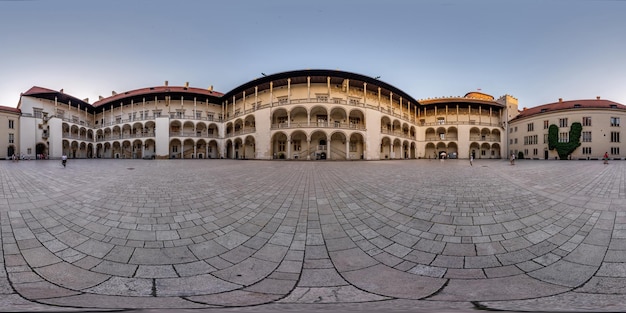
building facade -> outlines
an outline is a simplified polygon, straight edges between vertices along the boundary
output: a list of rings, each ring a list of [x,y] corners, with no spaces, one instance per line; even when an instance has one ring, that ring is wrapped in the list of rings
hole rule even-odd
[[[510,120],[508,129],[509,135],[509,152],[517,155],[521,152],[524,158],[541,159],[553,159],[558,158],[557,150],[549,150],[548,134],[550,125],[556,125],[558,129],[558,142],[569,142],[571,125],[577,122],[582,125],[580,140],[581,145],[570,155],[570,159],[601,159],[606,152],[612,159],[623,159],[626,155],[626,143],[621,140],[621,120],[626,119],[626,106],[612,101],[596,98],[597,99],[565,101],[561,99],[557,102],[522,110],[516,117]]]
[[[6,159],[10,158],[14,155],[19,156],[20,154],[19,144],[20,140],[20,110],[18,109],[4,106],[0,106],[0,129],[2,130],[0,133],[0,159]]]
[[[64,154],[71,158],[203,158],[322,160],[359,160],[434,158],[445,152],[448,156],[468,158],[471,152],[478,158],[500,158],[506,151],[505,128],[508,110],[517,111],[517,99],[507,95],[498,99],[482,93],[469,93],[463,97],[436,98],[418,101],[401,90],[377,79],[353,73],[330,70],[301,70],[265,76],[246,83],[224,94],[208,89],[164,85],[119,93],[115,93],[92,104],[58,91],[35,87],[22,94],[18,108],[22,111],[21,148],[57,158]]]

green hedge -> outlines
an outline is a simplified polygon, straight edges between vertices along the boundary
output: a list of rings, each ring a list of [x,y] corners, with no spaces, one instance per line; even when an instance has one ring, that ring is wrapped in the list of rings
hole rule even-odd
[[[552,150],[556,149],[560,159],[563,160],[567,160],[569,155],[573,152],[581,145],[580,138],[582,130],[582,126],[580,122],[576,122],[571,125],[569,133],[569,142],[558,142],[558,127],[553,124],[549,126],[548,143],[549,149]]]

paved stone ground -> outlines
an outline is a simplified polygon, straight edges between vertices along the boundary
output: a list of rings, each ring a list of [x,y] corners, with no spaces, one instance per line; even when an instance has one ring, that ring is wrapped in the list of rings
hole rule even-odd
[[[599,161],[541,161],[519,160],[514,167],[504,160],[476,160],[471,168],[467,160],[428,161],[309,162],[208,160],[70,160],[66,169],[57,161],[0,162],[0,241],[0,310],[53,311],[131,309],[210,311],[269,311],[285,310],[316,311],[355,310],[468,311],[479,309],[534,311],[626,311],[626,161],[612,161],[608,166]]]

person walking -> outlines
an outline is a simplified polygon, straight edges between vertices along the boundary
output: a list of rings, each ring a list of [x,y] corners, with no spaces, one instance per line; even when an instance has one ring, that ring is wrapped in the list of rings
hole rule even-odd
[[[609,156],[608,157],[608,152],[605,152],[604,157],[603,155],[604,164],[608,164],[608,160]]]
[[[67,155],[65,154],[63,154],[61,158],[63,167],[65,168],[66,167],[67,159]]]
[[[515,157],[514,153],[511,153],[510,159],[510,163],[511,165],[515,165]]]
[[[473,162],[474,158],[473,155],[470,155],[470,166],[473,166]]]

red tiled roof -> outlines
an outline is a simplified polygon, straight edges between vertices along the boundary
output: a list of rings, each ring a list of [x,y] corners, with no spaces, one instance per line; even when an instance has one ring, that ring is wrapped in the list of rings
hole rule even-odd
[[[21,110],[17,108],[10,107],[4,106],[0,106],[0,111],[10,112],[19,113],[17,114],[21,113]]]
[[[58,91],[45,88],[36,86],[33,86],[27,91],[22,94],[23,95],[27,96],[45,93],[54,93],[58,92]]]
[[[602,109],[617,109],[626,110],[626,106],[609,100],[599,99],[592,99],[590,100],[583,100],[561,101],[547,104],[519,111],[519,115],[514,119],[519,119],[524,118],[538,114],[545,113],[553,112],[562,110],[585,109],[595,108]]]
[[[93,107],[97,107],[126,98],[130,97],[134,97],[140,95],[158,94],[167,93],[182,93],[199,94],[214,97],[221,97],[223,94],[219,92],[213,91],[206,89],[191,87],[169,86],[159,86],[157,87],[151,87],[139,89],[134,90],[120,93],[97,101],[92,104]]]

